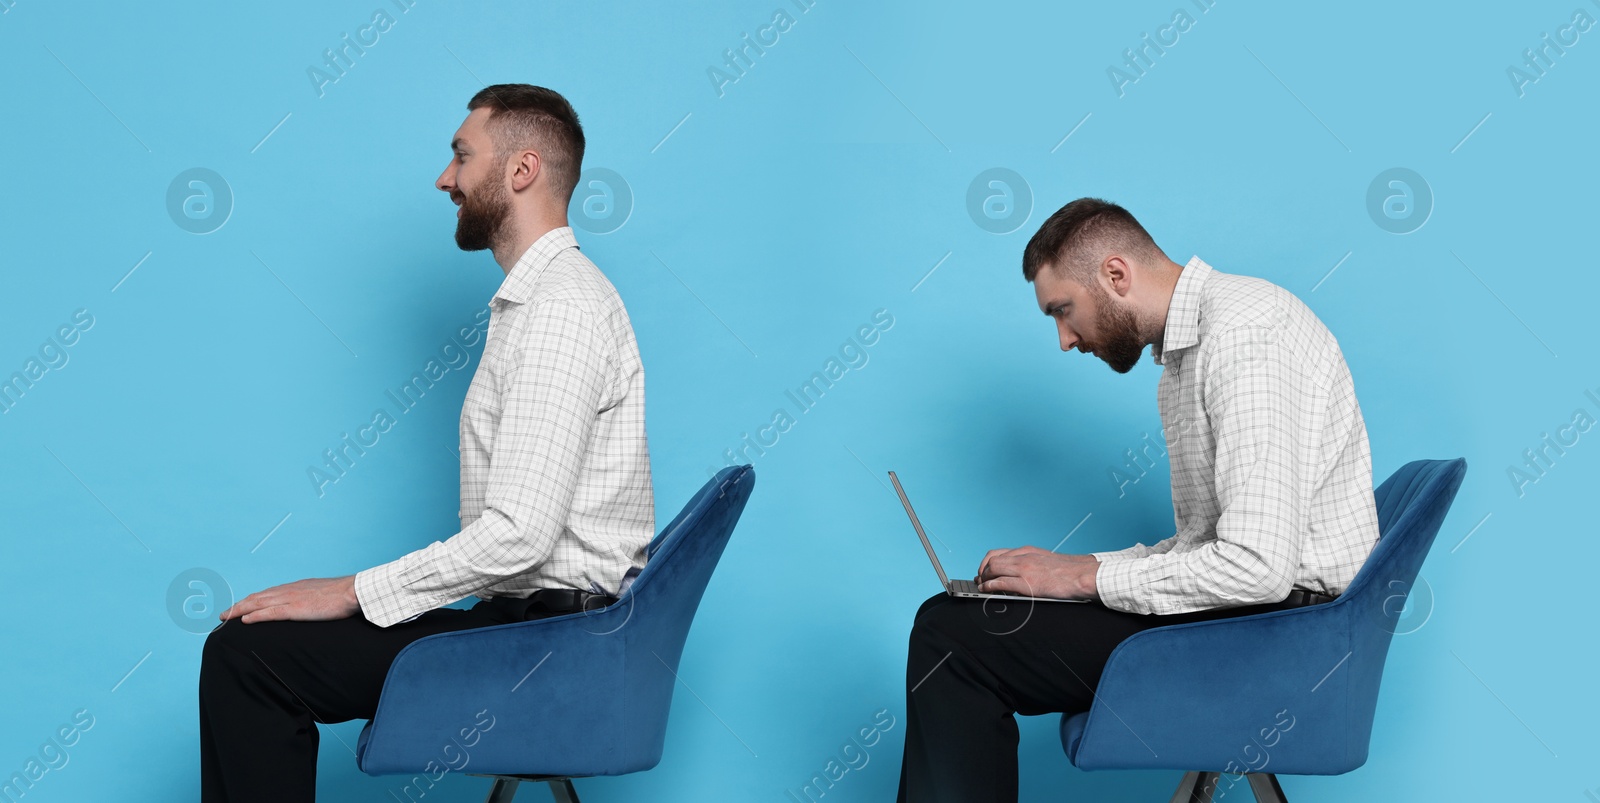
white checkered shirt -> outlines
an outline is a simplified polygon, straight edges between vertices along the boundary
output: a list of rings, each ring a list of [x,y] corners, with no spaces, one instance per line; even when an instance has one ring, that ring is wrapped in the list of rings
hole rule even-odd
[[[654,505],[645,428],[644,375],[631,323],[616,289],[579,250],[570,227],[560,227],[542,236],[520,257],[490,302],[490,320],[483,356],[465,398],[460,421],[461,532],[356,575],[356,592],[365,618],[384,627],[470,595],[525,597],[538,588],[568,588],[616,594],[629,567],[644,566],[644,550],[654,531]]]
[[[1095,578],[1106,607],[1141,614],[1165,614],[1280,601],[1295,587],[1332,595],[1344,591],[1378,538],[1368,439],[1348,367],[1333,335],[1293,294],[1263,279],[1221,273],[1194,256],[1181,272],[1169,307],[1163,339],[1151,351],[1164,370],[1159,383],[1159,406],[1170,457],[1176,534],[1152,545],[1094,554],[1102,561]]]

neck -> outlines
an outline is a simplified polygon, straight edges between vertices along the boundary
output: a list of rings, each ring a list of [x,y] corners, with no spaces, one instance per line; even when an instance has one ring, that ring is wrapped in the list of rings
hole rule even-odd
[[[1165,258],[1160,271],[1155,273],[1154,295],[1150,307],[1150,319],[1147,319],[1145,337],[1147,344],[1158,344],[1163,342],[1165,327],[1176,285],[1185,267]]]
[[[521,215],[513,215],[506,223],[491,249],[497,263],[508,276],[520,258],[532,244],[551,231],[569,225],[564,209],[556,212],[544,209],[536,209]]]

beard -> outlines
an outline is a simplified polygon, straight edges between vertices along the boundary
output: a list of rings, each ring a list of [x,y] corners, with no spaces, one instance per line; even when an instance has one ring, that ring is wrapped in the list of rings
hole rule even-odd
[[[1127,373],[1137,364],[1141,357],[1145,344],[1140,337],[1136,315],[1132,312],[1114,304],[1106,291],[1097,284],[1089,285],[1096,294],[1096,328],[1101,334],[1101,341],[1091,350],[1118,373]]]
[[[477,251],[492,248],[510,215],[510,201],[504,186],[504,167],[499,175],[490,177],[470,193],[464,192],[455,238],[459,248],[465,251]]]

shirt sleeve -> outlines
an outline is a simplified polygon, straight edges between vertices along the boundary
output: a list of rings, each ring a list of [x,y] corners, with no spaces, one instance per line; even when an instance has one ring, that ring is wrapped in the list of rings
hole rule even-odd
[[[1204,370],[1204,408],[1212,428],[1215,452],[1214,481],[1220,513],[1214,538],[1189,550],[1135,556],[1100,564],[1096,574],[1097,589],[1106,607],[1139,614],[1165,614],[1281,601],[1291,591],[1308,515],[1301,478],[1305,447],[1298,433],[1305,411],[1298,409],[1304,394],[1292,392],[1296,372],[1274,326],[1244,326],[1220,333]]]
[[[574,303],[551,299],[529,310],[529,324],[514,355],[512,372],[506,377],[500,420],[492,447],[483,515],[444,542],[434,542],[399,559],[356,574],[355,586],[362,612],[370,622],[385,627],[526,572],[545,561],[563,532],[596,418],[603,406],[608,355],[589,314]]]
[[[1179,539],[1177,534],[1147,546],[1142,543],[1137,543],[1132,546],[1117,550],[1090,553],[1102,563],[1111,561],[1146,557],[1155,554],[1163,554],[1170,551]]]

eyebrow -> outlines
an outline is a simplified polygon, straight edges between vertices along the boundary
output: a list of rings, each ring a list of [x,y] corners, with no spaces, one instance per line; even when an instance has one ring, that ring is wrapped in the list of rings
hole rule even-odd
[[[1042,312],[1047,316],[1053,317],[1055,312],[1071,304],[1071,300],[1066,300],[1055,303],[1047,307]]]
[[[455,137],[451,143],[451,149],[458,152],[464,150],[464,147],[467,143],[462,137]]]

